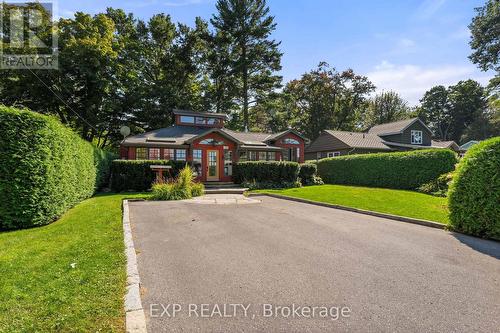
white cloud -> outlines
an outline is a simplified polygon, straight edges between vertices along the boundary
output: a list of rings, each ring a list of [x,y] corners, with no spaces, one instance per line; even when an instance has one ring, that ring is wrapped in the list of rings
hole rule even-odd
[[[374,83],[377,88],[377,92],[392,90],[397,92],[412,105],[417,105],[424,93],[435,85],[442,85],[447,86],[455,84],[460,80],[473,79],[479,81],[483,86],[487,84],[491,76],[486,73],[481,73],[472,65],[445,65],[437,67],[426,67],[409,64],[399,65],[393,64],[387,61],[383,61],[372,70],[366,74],[370,80]]]
[[[193,5],[202,3],[202,0],[178,0],[176,1],[167,1],[162,3],[163,5],[171,7],[177,7]]]

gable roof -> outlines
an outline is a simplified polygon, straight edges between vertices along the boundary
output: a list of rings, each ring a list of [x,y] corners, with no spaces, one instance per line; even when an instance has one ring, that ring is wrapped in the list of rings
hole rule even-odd
[[[418,118],[412,118],[383,124],[372,126],[368,131],[369,134],[384,135],[397,134],[401,133],[406,129],[413,124],[418,121],[431,133],[433,132]]]
[[[471,140],[464,144],[459,147],[461,149],[459,150],[464,150],[464,151],[469,149],[474,145],[478,143],[479,143],[479,141],[473,140]]]
[[[218,133],[233,141],[246,147],[265,148],[273,148],[269,142],[271,138],[278,138],[289,132],[293,132],[303,139],[303,136],[293,130],[289,130],[275,134],[270,133],[250,132],[238,132],[223,128],[211,128],[191,126],[180,126],[172,125],[172,126],[126,137],[121,143],[125,146],[156,146],[179,145],[185,145],[190,143],[198,138],[214,132]]]
[[[442,148],[452,148],[456,150],[460,149],[459,148],[459,146],[454,142],[456,141],[436,141],[432,140],[431,142],[431,146],[433,147]]]
[[[353,132],[327,130],[326,130],[325,132],[335,137],[349,146],[353,148],[377,149],[382,150],[391,150],[391,148],[384,144],[382,139],[377,135],[369,133]]]

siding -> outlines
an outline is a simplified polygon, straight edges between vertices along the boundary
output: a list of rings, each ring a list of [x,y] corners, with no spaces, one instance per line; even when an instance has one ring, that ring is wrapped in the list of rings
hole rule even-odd
[[[315,160],[323,158],[327,158],[327,153],[330,152],[340,152],[341,157],[342,156],[346,155],[363,154],[375,153],[386,152],[392,152],[390,151],[384,150],[366,149],[358,148],[352,149],[354,148],[347,148],[349,149],[344,149],[332,150],[316,152],[307,152],[305,155],[305,159],[308,160]],[[318,152],[320,155],[320,157],[317,156]]]
[[[422,125],[419,121],[417,121],[411,125],[400,134],[389,135],[385,136],[381,136],[383,140],[391,142],[406,144],[411,144],[411,130],[421,130],[423,135],[423,141],[422,146],[431,146],[431,137],[432,133],[429,132],[426,127]]]

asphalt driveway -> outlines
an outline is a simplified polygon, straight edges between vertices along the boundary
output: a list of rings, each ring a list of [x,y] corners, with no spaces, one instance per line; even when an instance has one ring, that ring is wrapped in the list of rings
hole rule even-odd
[[[431,228],[307,204],[266,197],[262,197],[262,203],[242,205],[232,204],[204,204],[188,202],[130,202],[130,214],[142,285],[143,304],[150,332],[194,331],[201,332],[329,332],[333,331],[368,332],[498,332],[500,325],[500,243],[454,234]]]

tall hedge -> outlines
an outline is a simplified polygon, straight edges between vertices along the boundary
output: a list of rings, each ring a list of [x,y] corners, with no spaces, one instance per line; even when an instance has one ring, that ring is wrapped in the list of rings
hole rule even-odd
[[[131,191],[143,191],[151,189],[152,184],[156,176],[155,172],[151,170],[150,165],[168,165],[172,166],[171,172],[171,176],[175,177],[186,164],[186,161],[148,160],[113,160],[111,167],[111,179],[110,186],[112,190],[118,192],[130,190]],[[168,176],[168,171],[164,170],[164,176]]]
[[[450,226],[455,230],[481,237],[485,237],[494,238],[500,240],[500,137],[496,137],[482,142],[473,146],[460,161],[449,191]]]
[[[233,180],[237,183],[249,182],[266,183],[292,183],[297,181],[300,167],[298,163],[294,162],[276,161],[251,161],[247,162],[240,162],[236,163],[233,169]]]
[[[29,111],[0,106],[0,229],[10,229],[32,227],[50,223],[72,206],[80,201],[93,195],[96,190],[106,182],[109,174],[109,162],[113,156],[95,147],[81,138],[54,118]]]
[[[456,162],[456,157],[455,153],[447,149],[429,149],[427,150],[417,150],[405,152],[367,154],[353,155],[322,159],[317,162],[318,173],[325,183],[336,184],[342,184],[401,189],[415,189],[425,183],[437,178],[442,174],[452,171]]]

